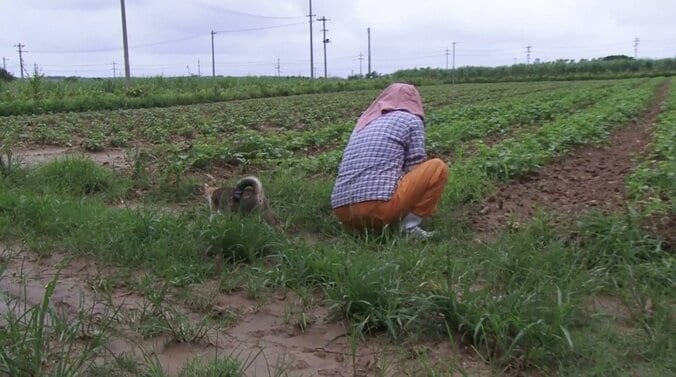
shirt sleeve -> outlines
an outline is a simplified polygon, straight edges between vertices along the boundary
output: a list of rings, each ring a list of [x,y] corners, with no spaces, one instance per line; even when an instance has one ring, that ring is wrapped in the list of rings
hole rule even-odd
[[[404,158],[404,162],[403,171],[408,172],[426,159],[424,125],[421,119],[417,118],[411,122],[410,129],[410,137],[408,146],[407,146]]]

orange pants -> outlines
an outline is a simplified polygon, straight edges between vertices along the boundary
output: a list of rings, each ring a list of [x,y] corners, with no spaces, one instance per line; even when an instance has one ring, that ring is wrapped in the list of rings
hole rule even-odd
[[[334,213],[343,224],[351,228],[360,230],[365,228],[380,229],[389,224],[397,222],[409,212],[421,217],[429,217],[435,213],[448,177],[448,167],[442,160],[435,158],[422,163],[406,174],[400,181],[390,201],[368,201],[340,207],[334,209]]]

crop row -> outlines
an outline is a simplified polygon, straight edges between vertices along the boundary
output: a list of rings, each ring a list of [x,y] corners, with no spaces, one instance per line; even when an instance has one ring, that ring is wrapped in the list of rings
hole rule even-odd
[[[113,147],[123,147],[135,142],[158,144],[190,139],[200,136],[223,136],[250,128],[263,132],[276,131],[281,129],[306,130],[320,128],[347,120],[353,121],[377,94],[377,91],[367,90],[363,91],[249,100],[166,108],[50,114],[32,116],[0,117],[4,128],[15,130],[20,134],[19,141],[26,143],[62,145],[81,145],[91,150]],[[425,101],[426,109],[433,110],[451,105],[455,106],[510,97],[565,90],[569,87],[609,86],[609,82],[590,82],[579,84],[551,83],[453,86],[449,85],[422,87],[421,92]]]
[[[438,112],[431,112],[426,126],[428,150],[431,154],[441,153],[446,154],[456,149],[462,150],[464,146],[463,142],[486,136],[494,132],[512,132],[522,126],[542,124],[549,125],[586,113],[585,109],[599,101],[606,103],[618,93],[632,93],[636,87],[636,81],[616,82],[614,86],[607,88],[601,87],[584,90],[572,89],[568,93],[558,92],[530,97],[526,96],[500,102],[465,106]],[[282,161],[285,166],[301,166],[303,170],[315,173],[335,170],[342,154],[342,150],[332,150],[321,154]],[[479,149],[484,150],[490,147],[480,144]],[[645,87],[647,82],[642,82],[639,87]],[[505,141],[509,143],[509,137]]]
[[[496,104],[483,104],[459,106],[428,112],[427,127],[431,154],[448,152],[463,141],[482,136],[499,129],[506,130],[514,126],[540,123],[546,120],[572,112],[589,105],[609,94],[610,88],[592,88],[587,90],[563,89],[546,94],[538,93],[506,99]],[[216,161],[239,164],[244,162],[262,165],[272,162],[288,165],[299,159],[312,158],[308,155],[320,155],[325,151],[332,151],[328,153],[332,162],[327,164],[326,169],[333,169],[338,155],[337,147],[344,145],[352,129],[353,122],[344,122],[313,130],[301,131],[291,130],[283,132],[264,133],[242,127],[239,131],[222,140],[215,137],[199,138],[194,141],[189,149],[176,145],[159,147],[163,152],[173,153],[189,167],[204,167]],[[614,87],[630,87],[633,82],[625,82]]]
[[[627,186],[630,197],[647,210],[647,214],[656,213],[669,213],[673,214],[676,210],[676,159],[676,111],[676,91],[672,88],[664,106],[664,110],[660,115],[655,126],[654,133],[649,152],[628,180]]]
[[[446,194],[450,196],[455,203],[476,199],[493,180],[513,178],[535,170],[555,158],[565,154],[578,145],[598,143],[606,139],[614,128],[621,126],[641,115],[663,79],[656,78],[638,88],[620,90],[585,111],[544,124],[535,132],[521,135],[516,138],[508,138],[493,146],[481,146],[477,154],[466,159],[457,161],[451,168],[451,176],[461,176],[465,179],[455,181],[451,180]]]
[[[348,90],[379,89],[387,85],[390,81],[383,79],[346,81],[342,80],[313,80],[297,78],[195,78],[169,78],[159,77],[134,79],[129,90],[125,88],[122,80],[99,79],[87,80],[48,80],[39,75],[35,75],[31,79],[12,82],[8,84],[0,82],[0,116],[48,113],[162,107],[244,99],[315,93],[328,93]]]
[[[445,193],[454,203],[465,202],[481,198],[493,181],[515,177],[534,170],[554,159],[565,154],[578,145],[596,143],[606,139],[613,129],[626,123],[644,112],[648,102],[664,79],[656,78],[635,87],[631,82],[615,86],[611,90],[598,93],[603,99],[580,112],[571,111],[563,113],[544,123],[534,131],[507,138],[492,146],[479,144],[478,149],[474,154],[458,158],[452,162],[449,183]],[[315,174],[335,171],[343,153],[339,148],[328,152],[316,155],[283,160],[279,163],[285,168],[295,168],[306,173]],[[448,144],[455,145],[455,141],[449,140]]]

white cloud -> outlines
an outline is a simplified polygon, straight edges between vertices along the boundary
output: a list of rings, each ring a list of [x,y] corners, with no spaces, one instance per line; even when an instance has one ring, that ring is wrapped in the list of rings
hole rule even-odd
[[[313,14],[329,17],[327,55],[330,74],[344,76],[359,69],[358,52],[367,53],[366,27],[372,27],[373,68],[381,73],[416,66],[445,66],[444,50],[457,40],[456,65],[500,65],[525,60],[525,46],[532,45],[531,59],[588,58],[618,53],[633,54],[633,37],[640,37],[639,55],[651,57],[673,57],[676,52],[676,29],[672,26],[676,15],[676,2],[668,0],[629,1],[575,0],[548,1],[352,0],[341,1],[313,0]],[[272,74],[278,57],[285,74],[309,74],[309,40],[307,20],[308,0],[196,0],[192,1],[126,0],[132,71],[138,74],[185,74],[189,65],[194,73],[199,58],[203,74],[211,68],[210,30],[261,28],[298,22],[300,25],[264,30],[216,34],[215,38],[217,70],[218,74]],[[18,57],[13,45],[20,42],[26,45],[26,62],[40,64],[46,74],[112,75],[112,62],[122,63],[122,43],[119,1],[66,0],[57,2],[44,0],[0,1],[0,54],[9,58],[9,68],[17,73]],[[314,52],[316,72],[323,73],[323,60],[320,22],[314,24]],[[44,53],[50,51],[83,51],[88,53],[69,54]],[[105,52],[86,52],[101,49],[113,49]]]

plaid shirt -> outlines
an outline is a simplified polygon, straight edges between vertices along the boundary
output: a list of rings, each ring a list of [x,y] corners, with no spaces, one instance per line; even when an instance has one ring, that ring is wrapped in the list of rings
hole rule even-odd
[[[396,187],[403,175],[425,160],[426,156],[425,147],[424,125],[422,120],[417,116],[405,111],[393,111],[381,116],[373,121],[365,128],[358,132],[353,131],[343,155],[338,174],[331,198],[332,209],[365,201],[378,200],[387,201],[391,199]]]

